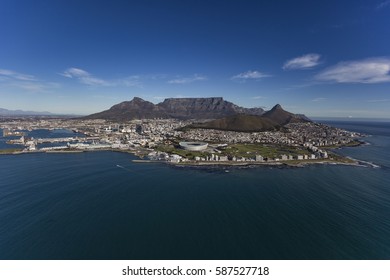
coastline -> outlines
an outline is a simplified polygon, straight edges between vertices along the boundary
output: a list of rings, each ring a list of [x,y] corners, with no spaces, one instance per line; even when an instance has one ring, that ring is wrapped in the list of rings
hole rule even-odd
[[[154,160],[144,159],[141,151],[137,150],[126,150],[107,148],[108,149],[72,150],[50,150],[42,151],[38,150],[34,151],[14,150],[6,151],[8,150],[0,150],[0,155],[15,155],[39,153],[58,154],[70,154],[88,152],[95,152],[108,151],[112,152],[129,153],[139,158],[137,159],[133,159],[132,162],[139,163],[159,163],[180,167],[219,167],[223,168],[230,167],[256,167],[260,166],[297,167],[305,167],[305,166],[318,164],[323,165],[337,165],[378,168],[379,166],[373,163],[355,159],[351,157],[339,155],[335,153],[340,159],[320,159],[298,160],[289,160],[265,162],[251,161],[197,161],[191,160],[178,162],[174,162],[162,160]],[[356,147],[369,144],[368,143],[359,139],[353,146],[340,146],[335,149],[341,149],[345,147]],[[336,150],[333,148],[326,148],[330,150]],[[343,161],[343,159],[349,161]]]
[[[152,160],[136,159],[131,162],[138,163],[160,163],[167,164],[172,166],[185,167],[241,167],[264,166],[275,166],[284,167],[282,166],[291,167],[304,167],[308,165],[313,165],[317,164],[324,165],[334,165],[357,166],[369,166],[376,167],[378,166],[368,162],[359,161],[355,159],[348,158],[354,162],[344,162],[332,160],[309,160],[300,162],[294,161],[262,162],[251,161],[247,162],[231,162],[233,161],[225,162],[198,162],[194,161],[178,162],[160,161],[156,160]],[[365,165],[361,164],[361,162],[365,163]]]

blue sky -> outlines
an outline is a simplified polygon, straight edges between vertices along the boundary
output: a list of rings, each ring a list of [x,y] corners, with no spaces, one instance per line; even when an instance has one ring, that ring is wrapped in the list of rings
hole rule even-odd
[[[168,97],[197,97],[220,96],[241,106],[270,108],[277,102],[290,111],[316,117],[363,117],[390,118],[390,0],[320,1],[244,1],[212,1],[169,1],[138,0],[130,1],[43,1],[1,0],[0,8],[0,108],[83,114],[97,112],[135,96],[157,103]]]

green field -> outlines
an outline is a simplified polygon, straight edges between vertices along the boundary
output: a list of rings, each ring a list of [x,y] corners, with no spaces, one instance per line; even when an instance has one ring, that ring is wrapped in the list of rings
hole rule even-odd
[[[283,154],[296,156],[302,154],[310,154],[306,149],[299,147],[284,146],[280,145],[250,144],[231,144],[226,149],[222,151],[222,154],[227,155],[239,157],[255,157],[256,155],[260,155],[264,157],[271,158],[279,157]]]
[[[255,158],[256,155],[260,155],[266,158],[272,158],[279,157],[283,154],[296,156],[302,154],[311,154],[305,148],[297,147],[286,146],[276,145],[252,144],[232,144],[227,147],[222,149],[219,149],[220,153],[216,152],[216,154],[224,156],[235,157]],[[199,152],[187,151],[181,148],[176,145],[160,145],[155,148],[156,151],[165,152],[171,154],[176,154],[180,155],[189,159],[194,159],[196,156],[203,157],[210,155],[210,152]]]

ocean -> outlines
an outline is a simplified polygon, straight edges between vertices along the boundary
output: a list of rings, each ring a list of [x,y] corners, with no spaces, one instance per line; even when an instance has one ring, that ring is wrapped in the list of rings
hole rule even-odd
[[[370,144],[358,147],[338,149],[338,153],[376,164],[380,168],[327,165],[311,165],[303,168],[281,167],[229,168],[199,168],[177,167],[156,163],[133,163],[134,155],[115,152],[91,152],[67,154],[43,153],[15,155],[0,155],[0,259],[358,259],[390,259],[390,122],[330,122],[328,124],[371,135],[364,139]],[[1,149],[6,145],[0,138]]]

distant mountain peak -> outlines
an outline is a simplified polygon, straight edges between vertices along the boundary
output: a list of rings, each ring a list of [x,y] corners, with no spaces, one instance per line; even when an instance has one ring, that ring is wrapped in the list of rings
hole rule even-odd
[[[145,100],[139,97],[135,97],[129,102],[147,102]]]
[[[0,108],[0,115],[3,116],[47,116],[54,115],[53,113],[45,111],[43,112],[32,111],[16,110],[10,110],[2,108]]]
[[[266,112],[263,116],[268,118],[283,126],[284,125],[289,123],[304,122],[311,122],[308,118],[303,115],[297,115],[284,110],[281,106],[280,104],[276,104],[272,109]]]
[[[281,110],[283,110],[284,112],[284,110],[280,104],[277,104],[273,107],[272,108],[270,111]]]

